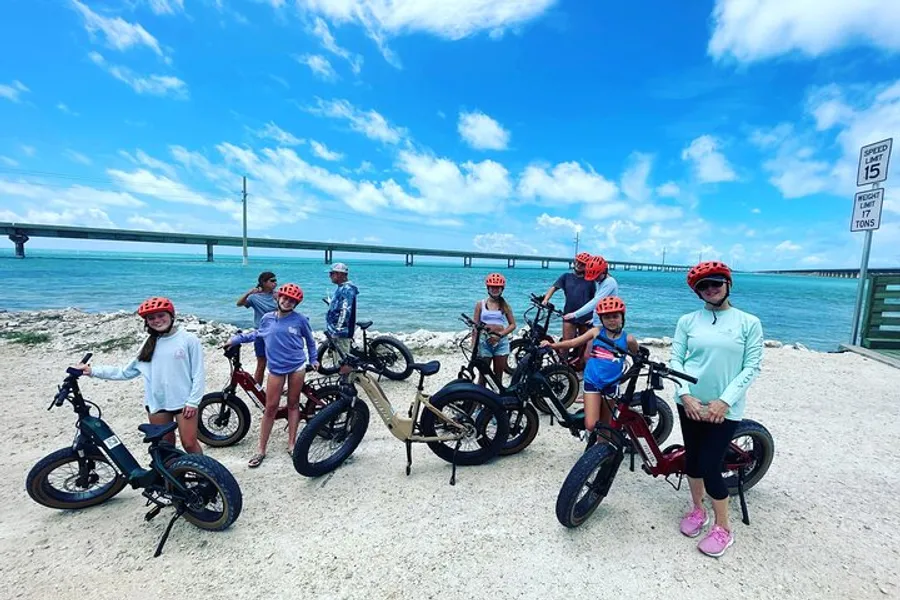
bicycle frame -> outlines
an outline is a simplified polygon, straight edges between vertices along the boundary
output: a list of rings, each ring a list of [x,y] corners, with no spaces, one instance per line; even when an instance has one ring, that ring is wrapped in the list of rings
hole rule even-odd
[[[257,383],[252,375],[242,368],[239,346],[235,346],[236,350],[229,350],[225,353],[231,364],[231,371],[229,383],[222,391],[226,394],[235,394],[238,387],[244,390],[259,410],[265,410],[266,398],[265,390]],[[316,396],[316,390],[309,381],[305,380],[300,393],[307,398],[307,402],[301,407],[301,419],[308,419],[320,408],[326,405]],[[280,406],[276,414],[276,419],[287,419],[287,406]],[[226,411],[227,407],[223,403],[220,411]]]
[[[377,381],[364,372],[352,371],[348,376],[348,383],[352,385],[359,384],[365,392],[381,418],[391,433],[400,441],[418,443],[456,441],[462,437],[464,430],[454,421],[435,408],[430,402],[430,395],[425,393],[421,389],[417,389],[416,396],[409,410],[409,416],[405,417],[397,412]],[[425,436],[416,433],[416,426],[419,420],[420,409],[424,409],[432,412],[440,420],[447,425],[461,429],[459,435]]]
[[[489,362],[485,359],[478,356],[478,351],[483,333],[483,328],[475,327],[476,336],[472,350],[467,352],[464,346],[467,336],[460,341],[459,346],[467,358],[467,364],[459,369],[458,378],[474,381],[476,371],[483,377],[489,380],[494,387],[494,391],[500,394],[504,394],[507,390],[506,386],[502,382],[502,377],[498,379],[497,375],[493,371]]]

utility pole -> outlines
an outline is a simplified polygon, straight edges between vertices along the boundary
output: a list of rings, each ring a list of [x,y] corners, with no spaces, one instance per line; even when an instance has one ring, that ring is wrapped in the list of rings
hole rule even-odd
[[[248,262],[247,237],[247,179],[245,175],[243,178],[243,190],[242,194],[243,208],[243,259],[242,264],[247,266]]]
[[[579,254],[578,253],[579,241],[580,231],[576,230],[574,242],[575,242],[575,255]]]
[[[665,266],[666,250],[666,249],[664,246],[662,260],[662,265]]]

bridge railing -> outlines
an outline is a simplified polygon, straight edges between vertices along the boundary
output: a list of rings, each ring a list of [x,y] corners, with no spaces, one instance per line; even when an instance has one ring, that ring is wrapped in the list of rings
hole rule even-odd
[[[861,331],[862,346],[871,349],[881,349],[900,350],[900,275],[874,275],[869,278],[869,283],[866,302],[866,312]]]

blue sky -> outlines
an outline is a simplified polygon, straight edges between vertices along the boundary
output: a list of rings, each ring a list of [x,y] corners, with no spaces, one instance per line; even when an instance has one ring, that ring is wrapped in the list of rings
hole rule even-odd
[[[623,2],[536,0],[68,0],[55,2],[11,1],[0,27],[0,181],[0,220],[241,235],[240,176],[249,176],[249,234],[261,236],[568,256],[577,230],[581,248],[614,259],[681,262],[717,257],[743,268],[857,267],[864,234],[848,231],[859,146],[900,134],[900,4],[871,0],[802,2],[798,0],[718,0]],[[874,234],[872,266],[900,266],[900,205],[896,173],[888,181],[881,229]],[[34,239],[29,248],[135,248],[134,246]]]

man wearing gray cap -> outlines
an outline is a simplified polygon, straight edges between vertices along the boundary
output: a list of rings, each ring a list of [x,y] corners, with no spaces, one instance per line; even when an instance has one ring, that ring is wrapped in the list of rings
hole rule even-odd
[[[335,343],[342,352],[349,353],[351,342],[355,332],[356,320],[356,301],[358,293],[358,288],[348,280],[349,270],[345,263],[335,263],[331,268],[329,273],[331,281],[338,287],[331,299],[326,316],[326,329],[335,339]]]

